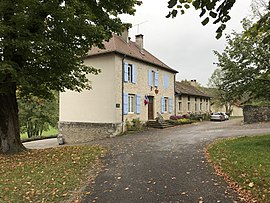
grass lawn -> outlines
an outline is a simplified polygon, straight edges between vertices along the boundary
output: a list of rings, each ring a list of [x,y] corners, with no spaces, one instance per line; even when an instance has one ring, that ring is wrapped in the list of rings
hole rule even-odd
[[[44,137],[58,134],[58,129],[56,128],[50,127],[48,131],[44,131],[42,134],[43,137],[44,135]],[[27,133],[22,133],[21,135],[21,139],[27,139],[28,137]]]
[[[218,172],[227,178],[228,182],[236,182],[238,186],[237,187],[241,194],[247,197],[247,194],[250,193],[252,197],[258,200],[258,202],[266,203],[270,202],[270,134],[268,135],[249,137],[244,137],[233,139],[221,140],[216,142],[208,147],[208,151],[209,157],[215,166]]]
[[[60,202],[71,197],[75,197],[81,195],[78,193],[74,193],[74,189],[79,189],[82,184],[82,181],[90,181],[89,177],[94,178],[101,165],[99,159],[105,152],[103,149],[97,146],[81,146],[69,147],[61,147],[39,150],[30,150],[17,155],[0,155],[0,202]]]

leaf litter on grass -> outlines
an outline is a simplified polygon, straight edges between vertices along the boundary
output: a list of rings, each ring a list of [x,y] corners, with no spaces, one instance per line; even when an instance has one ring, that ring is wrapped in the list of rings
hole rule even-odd
[[[264,135],[262,136],[242,137],[238,138],[221,140],[215,142],[207,147],[206,152],[207,159],[214,164],[214,167],[217,174],[223,176],[230,186],[238,192],[240,196],[248,202],[270,202],[270,163],[269,159],[270,155],[270,135]]]
[[[89,175],[89,171],[98,171],[101,166],[99,158],[105,153],[104,149],[98,146],[69,146],[67,147],[61,147],[37,150],[31,150],[15,155],[0,155],[0,202],[59,202],[72,196],[75,189],[77,189],[87,177],[85,176]]]

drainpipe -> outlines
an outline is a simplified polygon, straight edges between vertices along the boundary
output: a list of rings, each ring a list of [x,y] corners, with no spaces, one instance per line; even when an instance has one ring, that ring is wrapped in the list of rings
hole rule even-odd
[[[126,57],[126,55],[123,55],[122,60],[122,134],[124,131],[124,94],[123,96],[124,92],[124,60]]]
[[[175,85],[176,81],[176,74],[174,74],[174,115],[176,115],[176,96],[175,98],[176,90],[176,83]]]

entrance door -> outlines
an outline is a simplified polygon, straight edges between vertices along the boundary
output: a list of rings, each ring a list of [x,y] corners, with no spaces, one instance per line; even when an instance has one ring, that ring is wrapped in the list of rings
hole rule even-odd
[[[148,106],[148,120],[154,120],[154,97],[152,96],[148,96],[149,101]]]

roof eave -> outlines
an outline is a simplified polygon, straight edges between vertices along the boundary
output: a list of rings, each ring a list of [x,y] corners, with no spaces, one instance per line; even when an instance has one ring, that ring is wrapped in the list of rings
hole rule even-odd
[[[135,57],[129,54],[117,51],[113,50],[115,51],[106,51],[99,53],[88,55],[84,57],[83,56],[83,60],[85,58],[89,58],[93,56],[108,54],[112,53],[119,54],[123,56],[127,56],[134,59],[145,62],[146,63],[147,63],[157,66],[162,69],[176,74],[177,73],[179,72],[175,70],[170,68],[170,67],[168,68],[152,62],[150,61],[141,59],[137,57]]]

